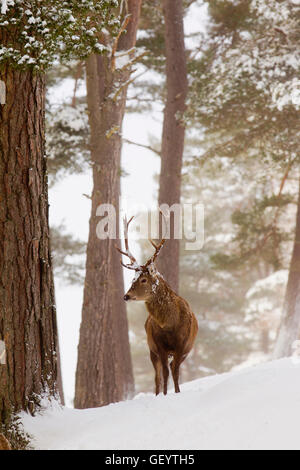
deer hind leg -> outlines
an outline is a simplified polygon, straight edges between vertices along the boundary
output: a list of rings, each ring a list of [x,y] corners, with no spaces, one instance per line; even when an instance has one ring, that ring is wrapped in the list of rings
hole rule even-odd
[[[175,393],[179,393],[180,392],[179,383],[179,372],[180,366],[186,356],[182,357],[175,356],[172,361],[170,365],[173,379],[175,388]]]
[[[150,356],[153,366],[155,370],[155,393],[157,396],[160,392],[161,378],[161,363],[159,358],[156,354],[151,351],[150,352]]]

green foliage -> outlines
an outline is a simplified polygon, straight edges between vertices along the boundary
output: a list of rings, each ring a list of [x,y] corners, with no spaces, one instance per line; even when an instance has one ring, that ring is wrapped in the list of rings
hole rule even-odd
[[[137,47],[144,47],[149,52],[141,59],[141,63],[150,69],[162,73],[164,72],[165,62],[165,51],[164,28],[161,0],[145,0],[142,4],[141,20],[140,23],[139,34],[137,42]]]
[[[235,112],[242,112],[242,118],[251,117],[251,113],[262,105],[267,112],[276,108],[280,111],[289,106],[299,109],[299,96],[300,84],[298,79],[300,66],[299,39],[300,9],[298,5],[288,1],[274,2],[268,0],[234,1],[236,2],[208,0],[209,10],[212,16],[209,34],[200,60],[198,73],[196,63],[194,67],[193,82],[194,92],[191,96],[191,107],[198,113],[215,117],[223,110],[233,112],[233,119],[238,117]]]
[[[215,24],[218,34],[223,33],[226,31],[230,31],[234,33],[243,28],[246,28],[249,23],[250,9],[250,4],[249,0],[244,0],[233,2],[230,0],[206,0],[209,5],[209,13]]]
[[[207,0],[211,21],[208,38],[201,57],[194,59],[190,65],[191,83],[188,113],[191,125],[204,126],[201,155],[194,157],[191,163],[203,167],[209,160],[228,159],[228,164],[233,165],[237,174],[245,183],[244,200],[238,204],[238,208],[232,210],[233,237],[230,245],[224,251],[214,253],[211,258],[215,269],[235,270],[246,264],[253,267],[262,262],[274,270],[287,265],[286,247],[290,239],[290,225],[283,222],[297,191],[289,179],[300,160],[299,147],[299,113],[296,99],[291,98],[289,86],[293,83],[293,94],[297,96],[296,76],[300,66],[298,43],[299,39],[294,29],[299,19],[299,7],[285,1],[273,3],[267,0],[257,1],[233,1]],[[274,90],[284,83],[286,87],[284,100],[279,100]],[[286,46],[287,37],[280,33],[282,27],[289,38],[289,47]],[[252,193],[248,195],[247,183]]]
[[[31,450],[31,446],[30,443],[32,438],[29,434],[24,431],[22,423],[20,417],[17,415],[13,415],[10,419],[4,422],[0,423],[0,434],[4,434],[11,446],[12,450]]]
[[[80,173],[86,171],[90,160],[89,143],[89,128],[86,104],[80,102],[75,106],[69,105],[65,103],[59,106],[48,106],[46,114],[46,153],[48,158],[47,167],[51,177],[51,182],[55,182],[67,173]]]
[[[85,58],[93,51],[100,53],[106,51],[106,47],[99,43],[102,28],[109,28],[113,34],[119,25],[119,21],[115,15],[115,10],[118,6],[118,0],[73,0],[69,1],[47,0],[36,0],[32,1],[20,0],[8,0],[8,11],[0,16],[1,37],[3,43],[0,47],[0,64],[8,61],[13,65],[20,68],[30,67],[36,70],[46,70],[58,58],[64,61],[74,58]]]
[[[195,127],[186,141],[185,158],[185,169],[182,190],[183,203],[192,200],[204,203],[205,217],[205,244],[200,252],[185,252],[182,244],[180,265],[181,279],[180,291],[183,296],[189,300],[194,311],[199,315],[200,331],[193,364],[199,364],[201,375],[226,371],[246,360],[248,356],[257,351],[262,351],[262,335],[270,334],[269,347],[273,345],[278,317],[266,329],[259,321],[245,322],[249,312],[257,312],[255,305],[247,299],[247,293],[259,281],[282,267],[287,268],[292,245],[291,241],[294,223],[295,182],[284,179],[289,168],[288,164],[281,160],[274,162],[272,158],[261,159],[248,154],[247,148],[243,153],[240,147],[227,156],[221,156],[221,145],[219,152],[206,152],[203,158],[195,158],[195,150],[204,145],[214,149],[221,144],[214,141],[218,133],[212,133],[200,127],[197,133]],[[282,297],[274,296],[272,307],[277,313],[280,308]],[[260,291],[256,302],[267,305],[264,292]],[[227,139],[232,135],[229,126]],[[261,310],[256,314],[262,317]]]
[[[84,257],[86,250],[86,243],[74,238],[71,234],[67,233],[64,225],[62,224],[57,227],[51,227],[51,244],[52,258],[55,275],[65,282],[72,284],[82,284],[84,279]]]
[[[153,109],[153,105],[157,104],[161,105],[164,103],[166,94],[165,83],[165,69],[166,65],[164,29],[163,6],[161,0],[143,0],[141,16],[137,41],[137,48],[141,47],[148,52],[137,62],[143,67],[144,72],[151,72],[151,78],[139,80],[135,82],[135,88],[133,96],[129,95],[129,103],[126,109],[130,112],[138,112],[149,111]],[[183,0],[184,14],[187,14],[191,5],[198,0]],[[155,71],[155,81],[153,79]]]
[[[237,210],[232,213],[232,223],[238,227],[238,230],[235,239],[239,246],[239,254],[234,256],[235,263],[243,263],[253,258],[259,258],[260,262],[263,261],[272,266],[276,270],[280,270],[284,265],[286,255],[283,242],[293,239],[290,235],[289,231],[285,231],[279,227],[278,221],[282,213],[293,200],[289,195],[285,194],[284,196],[280,197],[274,195],[266,196],[261,200],[255,200],[249,210]],[[275,212],[269,209],[277,208]],[[218,264],[220,267],[220,257]]]

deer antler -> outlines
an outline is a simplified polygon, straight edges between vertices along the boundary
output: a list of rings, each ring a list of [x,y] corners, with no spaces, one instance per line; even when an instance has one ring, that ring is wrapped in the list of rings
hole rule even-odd
[[[154,262],[158,256],[166,240],[166,239],[164,236],[158,245],[153,242],[153,240],[148,240],[155,249],[155,251],[151,258],[147,261],[145,265],[143,265],[143,268],[146,268]],[[159,209],[160,213],[163,217],[165,221],[165,225],[167,228],[167,224],[165,214],[161,211],[163,210]]]
[[[122,262],[122,260],[120,261],[122,266],[128,269],[134,270],[136,271],[140,271],[141,269],[133,255],[131,253],[129,248],[128,235],[128,228],[131,222],[134,218],[134,216],[131,217],[129,221],[127,221],[126,215],[123,220],[124,228],[124,236],[125,246],[126,252],[123,251],[117,247],[116,247],[119,252],[123,255],[128,257],[129,258],[131,262],[129,265]]]
[[[154,262],[159,254],[166,240],[167,239],[162,239],[160,243],[157,245],[151,240],[149,240],[151,244],[155,249],[155,251],[151,258],[143,265],[143,268],[146,268]]]
[[[155,261],[161,250],[167,238],[162,239],[159,244],[154,243],[153,240],[149,240],[151,244],[155,249],[154,253],[144,265],[139,265],[137,261],[130,251],[129,247],[128,236],[128,229],[131,222],[134,218],[134,216],[131,217],[129,221],[127,221],[126,215],[123,220],[124,226],[124,235],[125,247],[126,251],[122,251],[119,247],[116,246],[117,250],[123,255],[129,258],[131,264],[125,264],[120,260],[122,266],[128,269],[138,271],[144,271]],[[160,210],[161,215],[165,218],[164,213]]]

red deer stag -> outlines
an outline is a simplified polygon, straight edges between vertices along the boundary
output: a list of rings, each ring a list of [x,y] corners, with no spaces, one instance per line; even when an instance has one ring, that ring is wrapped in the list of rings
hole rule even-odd
[[[166,240],[162,239],[158,245],[151,240],[150,241],[155,250],[154,254],[144,265],[140,265],[129,250],[128,235],[128,227],[133,218],[128,221],[124,218],[124,228],[125,252],[118,249],[121,254],[129,258],[130,264],[121,263],[124,267],[136,271],[136,275],[129,290],[124,297],[124,301],[145,301],[149,315],[146,321],[145,326],[150,353],[150,357],[155,370],[155,391],[157,396],[160,392],[161,378],[161,369],[163,376],[163,393],[167,395],[167,386],[169,374],[169,367],[168,358],[173,357],[170,365],[176,393],[180,393],[179,382],[179,369],[181,364],[185,359],[193,346],[198,329],[198,324],[196,318],[187,302],[173,291],[157,270],[154,263]]]

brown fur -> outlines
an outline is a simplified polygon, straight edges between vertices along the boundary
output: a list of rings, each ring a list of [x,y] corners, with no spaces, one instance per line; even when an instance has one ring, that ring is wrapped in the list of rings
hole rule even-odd
[[[3,434],[0,434],[0,450],[11,450],[11,447],[8,441],[4,436]]]
[[[181,297],[174,292],[158,272],[157,272],[153,264],[146,270],[140,273],[125,296],[125,300],[144,300],[149,314],[145,324],[147,339],[150,351],[150,357],[155,370],[155,392],[159,395],[161,383],[161,371],[163,376],[163,392],[167,395],[167,387],[169,372],[168,358],[171,356],[173,358],[170,366],[173,378],[176,393],[180,392],[179,385],[179,370],[180,366],[192,348],[198,329],[198,324],[195,316],[191,310],[189,304]]]

